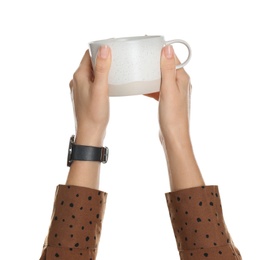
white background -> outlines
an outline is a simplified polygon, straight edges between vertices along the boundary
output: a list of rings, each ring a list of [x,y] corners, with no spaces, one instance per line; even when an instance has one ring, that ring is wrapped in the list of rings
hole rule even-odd
[[[272,259],[274,243],[274,176],[275,126],[274,122],[275,102],[275,81],[274,76],[275,46],[274,29],[275,21],[273,0],[244,1],[240,0],[223,1],[219,0],[199,1],[170,0],[146,1],[82,1],[29,1],[0,1],[0,89],[1,143],[0,147],[1,173],[1,244],[0,259],[38,259],[49,224],[56,185],[65,181],[68,170],[66,166],[66,156],[69,137],[75,132],[68,84],[90,41],[112,37],[158,34],[165,35],[166,40],[180,38],[189,42],[193,51],[192,59],[186,68],[192,79],[193,84],[191,126],[193,144],[197,159],[207,184],[219,184],[225,218],[230,232],[245,260]],[[157,102],[142,96],[111,98],[111,118],[105,143],[110,149],[109,164],[103,165],[100,188],[109,194],[98,259],[144,259],[177,260],[178,254],[164,197],[169,188],[165,159],[158,138]]]

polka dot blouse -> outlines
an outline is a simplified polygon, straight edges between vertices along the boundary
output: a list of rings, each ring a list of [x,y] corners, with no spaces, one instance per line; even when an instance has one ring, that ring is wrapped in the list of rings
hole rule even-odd
[[[210,260],[240,260],[242,259],[238,250],[234,245],[225,225],[223,217],[220,198],[217,186],[204,186],[167,193],[166,198],[173,228],[181,260],[199,260],[203,259]],[[100,238],[102,223],[106,202],[107,194],[101,191],[82,187],[73,186],[59,185],[57,188],[51,222],[48,235],[45,241],[42,253],[40,260],[96,260],[97,249]]]
[[[169,193],[166,194],[166,197],[172,224],[181,260],[229,260],[242,259],[238,250],[234,245],[225,225],[222,210],[219,192],[217,186],[204,186],[202,187],[191,188]]]
[[[48,235],[45,241],[41,258],[41,260],[56,260],[60,259],[65,260],[96,260],[97,248],[100,238],[102,222],[106,203],[107,194],[100,191],[82,187],[59,185],[57,188],[56,193],[52,217]]]

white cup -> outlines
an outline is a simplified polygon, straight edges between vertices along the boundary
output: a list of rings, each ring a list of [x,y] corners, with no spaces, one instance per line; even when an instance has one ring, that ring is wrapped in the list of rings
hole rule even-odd
[[[97,52],[100,46],[107,45],[111,48],[112,54],[112,62],[109,74],[108,85],[109,83],[109,96],[121,96],[145,94],[156,92],[160,90],[161,77],[160,66],[161,49],[166,45],[177,43],[182,43],[188,48],[188,56],[185,61],[177,66],[176,69],[182,68],[189,62],[191,55],[191,49],[188,43],[183,40],[178,39],[174,40],[166,41],[163,36],[138,36],[136,37],[113,38],[90,42],[89,47],[93,66],[95,66]]]

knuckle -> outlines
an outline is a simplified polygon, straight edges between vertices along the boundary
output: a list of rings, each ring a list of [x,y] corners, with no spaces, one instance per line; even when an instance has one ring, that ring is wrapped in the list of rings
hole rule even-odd
[[[83,80],[84,76],[81,70],[77,70],[73,75],[73,81],[77,84],[81,83]]]
[[[176,70],[175,65],[175,64],[171,62],[172,63],[165,63],[164,65],[164,62],[161,66],[161,70],[163,71],[167,71],[171,72]]]
[[[189,74],[186,73],[185,70],[181,69],[180,68],[181,72],[180,70],[178,74],[177,72],[177,78],[179,82],[185,83],[185,84],[190,82],[190,78]]]
[[[184,71],[184,78],[188,81],[190,81],[190,77],[189,74]]]
[[[74,88],[73,87],[73,79],[72,79],[69,84],[70,89]]]
[[[99,62],[98,62],[95,67],[95,72],[99,74],[105,74],[108,70],[107,66],[106,65]]]
[[[76,81],[76,83],[79,79],[79,72],[78,69],[75,73],[74,71],[73,77],[73,81]]]

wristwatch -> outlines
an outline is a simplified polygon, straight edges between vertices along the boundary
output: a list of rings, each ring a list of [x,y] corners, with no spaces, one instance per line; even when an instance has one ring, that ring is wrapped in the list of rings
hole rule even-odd
[[[73,161],[77,160],[82,161],[98,161],[103,163],[107,163],[108,159],[109,151],[108,147],[97,147],[91,146],[79,145],[75,144],[75,137],[73,134],[70,139],[68,151],[67,164],[68,167],[70,167]]]

